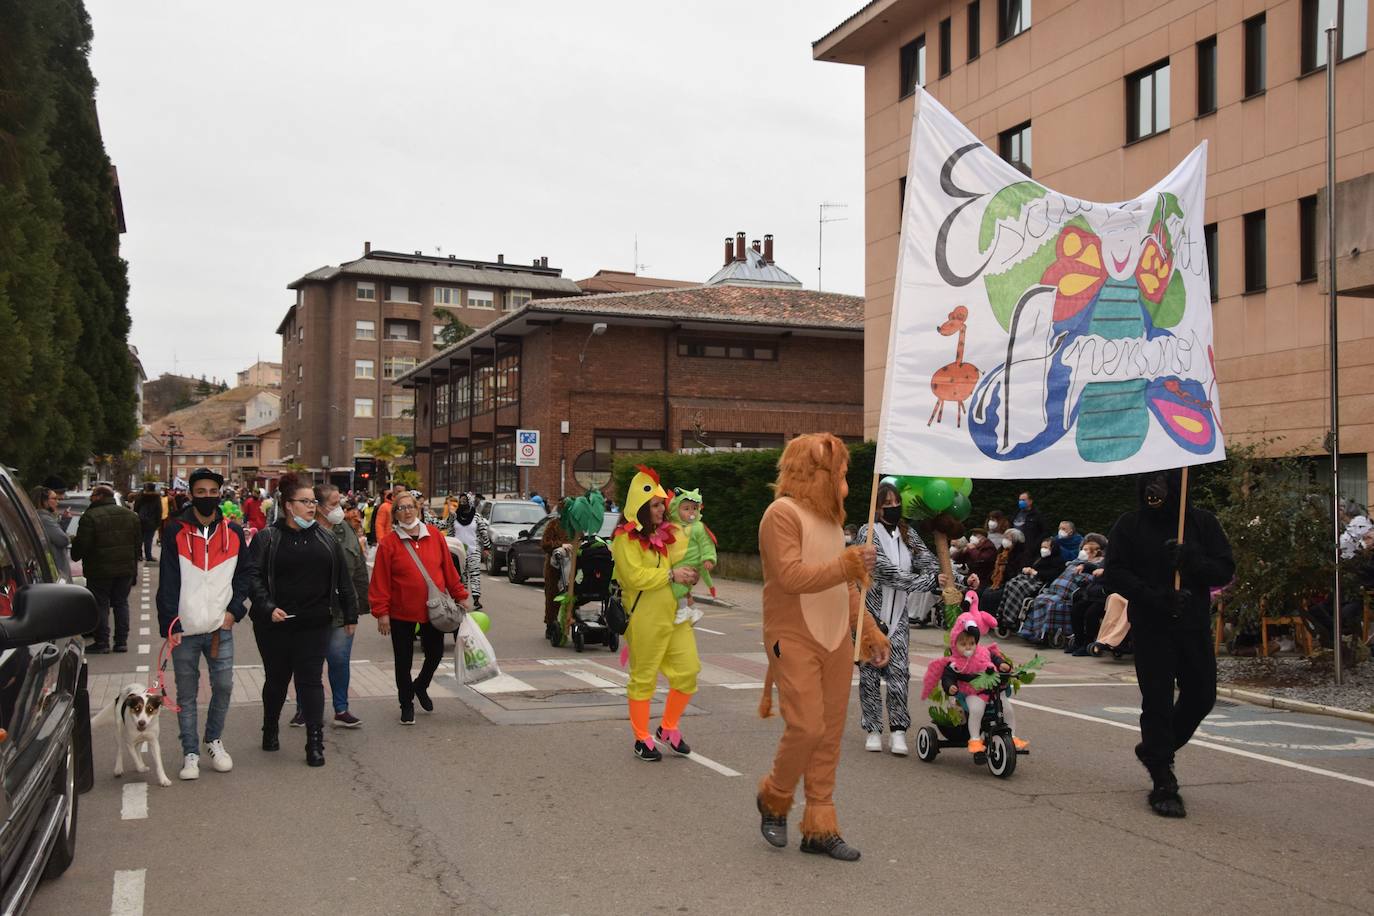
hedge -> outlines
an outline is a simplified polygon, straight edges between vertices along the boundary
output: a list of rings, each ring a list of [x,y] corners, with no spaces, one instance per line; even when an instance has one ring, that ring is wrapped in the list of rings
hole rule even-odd
[[[643,463],[657,469],[665,486],[701,489],[704,501],[704,518],[717,538],[720,551],[757,553],[757,525],[773,494],[769,485],[775,480],[779,449],[705,454],[650,453],[616,456],[612,479],[620,505],[637,465]],[[1010,480],[975,479],[971,497],[973,508],[968,524],[981,525],[994,508],[1014,516],[1018,495],[1025,490],[1031,493],[1046,529],[1052,533],[1060,520],[1072,520],[1080,533],[1107,533],[1121,513],[1135,507],[1137,501],[1135,475],[1064,479]],[[851,460],[848,478],[850,493],[845,505],[847,522],[863,525],[867,517],[876,445],[868,441],[850,446]],[[1224,468],[1224,464],[1209,466],[1196,475],[1195,495],[1204,492],[1212,478]]]

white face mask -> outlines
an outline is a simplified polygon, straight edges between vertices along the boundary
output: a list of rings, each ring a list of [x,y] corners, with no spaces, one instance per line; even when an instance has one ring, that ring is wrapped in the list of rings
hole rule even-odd
[[[1078,559],[1081,561],[1085,561],[1090,559],[1089,553],[1085,550],[1081,550],[1078,555]]]
[[[997,531],[999,526],[997,520],[988,520],[986,524],[986,528],[990,531]]]
[[[1067,529],[1061,528],[1059,530],[1059,536],[1062,538],[1067,538],[1071,536],[1071,532]]]
[[[973,648],[965,649],[960,648],[958,651],[961,656],[967,658],[971,657],[975,650]]]
[[[1048,557],[1052,554],[1052,549],[1047,547],[1042,547],[1039,554],[1043,557]]]
[[[338,525],[342,523],[344,519],[344,510],[341,506],[337,506],[327,512],[325,516],[326,521],[331,525]]]
[[[983,541],[981,536],[975,535],[969,538],[969,546],[975,546]]]
[[[421,521],[418,517],[408,522],[401,522],[400,525],[405,531],[414,531],[420,526]]]

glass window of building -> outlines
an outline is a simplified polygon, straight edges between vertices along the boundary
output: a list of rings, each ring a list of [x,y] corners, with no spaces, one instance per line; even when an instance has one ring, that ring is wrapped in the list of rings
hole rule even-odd
[[[1170,64],[1166,59],[1127,77],[1128,112],[1127,117],[1128,141],[1133,142],[1167,130],[1170,123]]]

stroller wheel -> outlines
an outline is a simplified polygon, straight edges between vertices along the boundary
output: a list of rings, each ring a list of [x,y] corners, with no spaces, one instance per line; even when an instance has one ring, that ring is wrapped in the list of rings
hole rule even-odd
[[[1061,629],[1055,629],[1052,634],[1049,641],[1053,648],[1062,649],[1066,642],[1066,637],[1065,632]]]
[[[619,645],[620,635],[612,631],[608,631],[606,639],[606,645],[609,651],[614,652],[619,649]]]
[[[572,633],[572,640],[575,651],[580,653],[584,651],[585,645],[585,636],[580,626],[574,626]]]
[[[1011,634],[1010,628],[1004,625],[999,625],[996,629],[997,636],[1002,639],[1008,638]]]
[[[997,731],[990,735],[987,744],[986,763],[990,773],[999,778],[1009,778],[1015,770],[1017,756],[1008,731]]]
[[[916,738],[917,757],[924,762],[933,762],[939,754],[939,741],[937,731],[932,726],[925,726],[918,730]]]

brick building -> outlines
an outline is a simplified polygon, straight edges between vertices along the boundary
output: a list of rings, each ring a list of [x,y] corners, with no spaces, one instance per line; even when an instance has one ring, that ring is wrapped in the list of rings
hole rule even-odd
[[[391,383],[432,355],[440,321],[434,314],[438,308],[473,328],[483,327],[526,304],[534,296],[578,295],[578,286],[541,258],[528,267],[505,262],[503,255],[490,262],[372,250],[366,242],[362,258],[309,272],[288,286],[297,296],[277,329],[283,340],[281,427],[282,462],[301,462],[315,474],[345,484],[364,440],[390,433],[408,439],[414,429],[412,393]]]
[[[416,393],[415,434],[417,465],[424,487],[432,494],[470,489],[489,494],[534,490],[553,497],[605,484],[616,452],[719,446],[771,447],[807,431],[828,430],[854,441],[862,437],[862,298],[809,291],[773,263],[771,247],[747,247],[740,232],[714,282],[693,287],[533,301],[408,372],[398,384]],[[521,480],[514,462],[516,428],[541,431],[541,464]]]
[[[1279,447],[1319,453],[1329,423],[1327,318],[1323,276],[1326,112],[1324,24],[1343,16],[1336,68],[1339,290],[1342,445],[1342,491],[1365,504],[1374,439],[1374,268],[1361,254],[1374,242],[1374,65],[1367,54],[1370,27],[1367,0],[1188,0],[1133,5],[1109,0],[873,0],[813,44],[814,59],[864,67],[866,294],[865,410],[867,434],[876,433],[896,268],[902,192],[909,154],[915,85],[924,86],[991,148],[1049,187],[1090,200],[1114,201],[1132,197],[1159,180],[1200,141],[1209,141],[1205,239],[1213,286],[1216,356],[1227,434],[1232,440],[1285,437]]]

